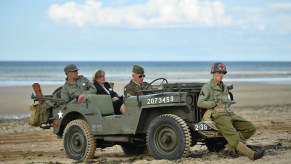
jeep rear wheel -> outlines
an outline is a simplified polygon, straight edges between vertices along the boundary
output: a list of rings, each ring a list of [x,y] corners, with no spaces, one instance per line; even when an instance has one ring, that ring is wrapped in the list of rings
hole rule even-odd
[[[190,151],[191,139],[190,131],[187,125],[184,120],[179,117],[175,115],[169,114],[164,114],[154,119],[151,123],[148,128],[147,135],[147,144],[149,152],[155,159],[167,159],[172,160],[180,158],[182,156],[188,155]]]
[[[77,160],[86,160],[90,159],[94,156],[96,148],[95,143],[95,141],[93,135],[91,134],[89,126],[86,121],[82,120],[74,120],[69,123],[66,127],[64,132],[63,143],[66,156],[72,159]]]

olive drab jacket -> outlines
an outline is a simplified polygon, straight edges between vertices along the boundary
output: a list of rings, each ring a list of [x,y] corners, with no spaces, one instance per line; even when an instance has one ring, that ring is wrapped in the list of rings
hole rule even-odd
[[[148,83],[147,82],[143,82],[143,83],[139,85],[137,84],[132,80],[131,80],[129,84],[127,84],[124,88],[124,96],[127,97],[132,96],[136,96],[140,90],[142,90],[147,89],[144,87],[148,86]],[[143,93],[138,94],[141,95],[143,95]]]
[[[96,89],[94,85],[86,78],[84,76],[80,75],[77,80],[78,81],[72,82],[66,81],[63,87],[62,86],[61,95],[61,99],[66,101],[67,102],[72,101],[70,100],[77,98],[80,94],[84,93],[86,97],[89,94],[94,94],[96,93]]]
[[[198,107],[207,109],[208,110],[206,111],[211,110],[211,114],[216,113],[221,113],[219,114],[228,113],[232,111],[229,108],[231,101],[230,101],[228,96],[229,92],[226,85],[225,86],[223,82],[222,81],[220,87],[219,85],[215,83],[213,79],[212,78],[208,84],[204,84],[199,95],[198,102]]]

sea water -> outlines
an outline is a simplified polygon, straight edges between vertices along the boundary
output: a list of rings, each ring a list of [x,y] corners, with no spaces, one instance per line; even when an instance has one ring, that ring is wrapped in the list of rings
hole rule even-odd
[[[55,84],[62,85],[64,82],[66,77],[64,71],[64,67],[68,64],[76,64],[79,69],[79,74],[84,76],[91,80],[96,70],[103,69],[106,73],[106,80],[112,82],[119,83],[117,82],[126,83],[130,81],[132,72],[132,67],[136,64],[144,67],[146,76],[145,81],[149,82],[157,78],[166,78],[169,83],[182,82],[203,82],[207,81],[211,78],[210,69],[213,62],[42,62],[2,62],[0,64],[0,86],[27,86],[37,82],[42,85]],[[224,62],[227,68],[228,74],[224,77],[224,81],[254,81],[277,82],[285,82],[289,83],[291,80],[291,62]]]

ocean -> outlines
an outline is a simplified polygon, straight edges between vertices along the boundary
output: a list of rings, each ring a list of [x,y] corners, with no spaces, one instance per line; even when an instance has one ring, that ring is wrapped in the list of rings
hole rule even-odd
[[[149,82],[157,78],[163,77],[167,79],[169,83],[180,82],[202,82],[207,81],[211,78],[210,69],[213,62],[16,62],[0,61],[0,87],[11,86],[27,86],[37,82],[43,85],[59,84],[58,85],[63,84],[65,80],[64,67],[68,64],[72,63],[77,65],[79,69],[79,75],[83,75],[89,79],[91,79],[96,70],[101,69],[106,72],[106,81],[115,82],[122,82],[127,83],[131,78],[131,73],[133,65],[136,64],[144,67],[146,76],[145,81]],[[223,81],[258,81],[291,83],[291,62],[224,62],[228,72]]]

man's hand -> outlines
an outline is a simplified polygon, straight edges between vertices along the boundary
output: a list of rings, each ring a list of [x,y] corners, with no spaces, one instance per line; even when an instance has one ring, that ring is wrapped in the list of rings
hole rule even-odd
[[[78,96],[77,103],[80,103],[84,100],[85,96],[84,94],[81,94]]]

